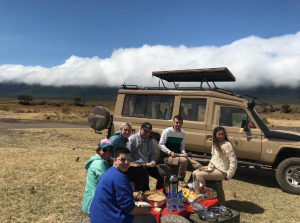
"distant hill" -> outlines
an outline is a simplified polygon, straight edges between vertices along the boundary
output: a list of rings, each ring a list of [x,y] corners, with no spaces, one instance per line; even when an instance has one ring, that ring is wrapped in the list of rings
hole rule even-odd
[[[17,98],[17,96],[27,94],[25,95],[30,95],[35,99],[72,99],[76,97],[86,100],[116,100],[118,89],[121,87],[107,87],[87,86],[89,87],[71,86],[57,87],[36,85],[20,84],[4,83],[0,83],[0,97],[13,98]],[[269,86],[260,86],[255,88],[240,89],[242,88],[234,89],[229,89],[233,92],[237,94],[242,94],[254,96],[260,98],[261,100],[270,104],[300,104],[300,88],[279,87]]]

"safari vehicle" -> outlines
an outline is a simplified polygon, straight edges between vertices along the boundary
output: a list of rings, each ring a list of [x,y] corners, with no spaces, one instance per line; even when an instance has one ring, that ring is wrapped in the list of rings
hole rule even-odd
[[[133,128],[133,134],[139,131],[140,127],[143,122],[150,122],[153,126],[153,134],[156,146],[164,129],[168,127],[172,126],[173,117],[179,114],[183,117],[184,121],[183,129],[186,134],[186,150],[193,153],[191,156],[198,157],[202,155],[211,153],[213,129],[218,126],[223,126],[226,130],[228,138],[232,144],[239,162],[242,165],[258,167],[266,167],[276,170],[276,178],[278,183],[283,190],[289,193],[300,194],[300,135],[295,133],[289,133],[277,131],[271,131],[262,121],[255,110],[256,100],[257,98],[249,96],[237,95],[231,92],[216,87],[215,82],[222,82],[235,81],[235,78],[227,68],[213,68],[209,69],[182,70],[153,72],[152,75],[160,79],[161,86],[157,87],[146,87],[142,89],[136,86],[123,85],[123,88],[119,90],[113,118],[104,107],[96,107],[93,109],[99,109],[98,113],[94,110],[89,117],[90,121],[98,115],[97,121],[103,124],[101,128],[95,129],[99,131],[108,126],[108,137],[115,132],[119,130],[119,126],[124,122],[130,122]],[[199,82],[199,87],[178,87],[178,82]],[[172,89],[165,87],[164,81],[173,82],[175,87]],[[162,161],[162,155],[157,146],[158,158],[158,163]],[[208,89],[203,89],[203,83],[207,83]]]

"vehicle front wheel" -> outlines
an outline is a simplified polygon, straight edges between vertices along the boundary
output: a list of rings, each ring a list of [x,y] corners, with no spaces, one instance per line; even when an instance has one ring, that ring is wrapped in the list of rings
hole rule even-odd
[[[276,170],[276,179],[279,185],[285,192],[295,194],[300,194],[300,158],[292,157],[294,158],[290,158],[286,159],[279,164]]]

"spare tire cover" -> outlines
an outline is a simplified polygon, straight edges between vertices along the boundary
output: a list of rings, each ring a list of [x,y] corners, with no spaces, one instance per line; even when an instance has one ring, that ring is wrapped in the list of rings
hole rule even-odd
[[[97,106],[93,108],[88,115],[88,119],[90,127],[97,131],[100,131],[108,127],[110,120],[110,114],[108,110],[105,107],[101,106]]]

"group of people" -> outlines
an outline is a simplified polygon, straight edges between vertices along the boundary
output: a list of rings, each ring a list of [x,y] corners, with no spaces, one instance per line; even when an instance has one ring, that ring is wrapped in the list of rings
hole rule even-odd
[[[163,186],[163,181],[166,174],[163,170],[156,165],[157,152],[153,142],[153,136],[150,134],[152,130],[152,126],[148,121],[142,124],[138,133],[131,135],[132,129],[130,123],[125,123],[120,126],[120,131],[118,131],[109,139],[102,140],[98,145],[96,152],[84,166],[88,170],[83,202],[82,210],[90,215],[91,222],[147,222],[152,223],[156,222],[154,216],[150,214],[150,210],[139,208],[134,204],[133,193],[133,189],[141,191],[145,191],[149,190],[149,175],[157,180],[156,189],[161,189]],[[173,118],[173,126],[168,128],[163,131],[158,145],[160,149],[164,154],[164,163],[171,166],[178,166],[178,180],[184,181],[187,168],[194,170],[191,176],[200,180],[200,183],[205,186],[205,180],[230,180],[234,174],[237,167],[237,161],[231,143],[229,142],[223,127],[217,127],[213,133],[212,157],[209,165],[214,170],[211,172],[200,171],[201,164],[187,156],[185,149],[185,133],[182,129],[183,123],[183,119],[179,114]],[[147,166],[130,167],[130,162],[143,163],[149,163]],[[178,154],[184,154],[179,157]]]

